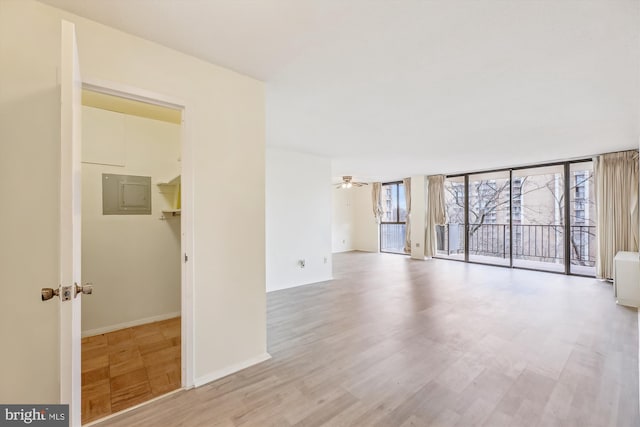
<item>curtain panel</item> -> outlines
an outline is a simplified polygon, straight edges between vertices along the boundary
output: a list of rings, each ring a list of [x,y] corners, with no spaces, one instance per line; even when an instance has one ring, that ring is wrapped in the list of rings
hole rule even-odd
[[[374,218],[375,218],[377,223],[380,224],[383,213],[383,209],[382,205],[381,196],[382,184],[379,182],[373,182],[372,185],[372,206]]]
[[[624,152],[604,154],[594,158],[594,173],[597,220],[596,243],[597,247],[596,276],[601,279],[613,279],[614,257],[618,251],[638,251],[638,152],[634,150]]]
[[[444,225],[446,221],[444,183],[445,179],[444,175],[428,176],[428,191],[427,208],[425,238],[425,256],[430,257],[435,256],[437,248],[437,242],[436,225]]]
[[[404,178],[403,181],[405,193],[406,209],[405,232],[405,240],[404,251],[410,254],[411,250],[411,231],[410,226],[411,218],[411,178]]]

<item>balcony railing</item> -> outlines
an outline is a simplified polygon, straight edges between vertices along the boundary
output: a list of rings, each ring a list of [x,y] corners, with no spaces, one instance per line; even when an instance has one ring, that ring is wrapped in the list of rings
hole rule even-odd
[[[405,223],[380,223],[380,250],[383,252],[404,253],[406,225]]]
[[[564,257],[564,225],[545,225],[513,224],[513,258],[535,261],[561,263]],[[470,255],[489,256],[508,259],[510,255],[510,229],[509,224],[469,224],[469,236],[468,243]],[[595,226],[573,225],[571,229],[571,264],[591,267],[595,266]],[[448,224],[444,226],[438,226],[437,234],[438,240],[438,253],[445,255],[464,254],[464,238],[465,228],[463,224]]]
[[[571,254],[571,264],[591,267],[595,267],[597,250],[596,245],[596,226],[578,225],[574,225],[570,227],[571,229],[571,237],[570,242],[571,246],[570,250]]]

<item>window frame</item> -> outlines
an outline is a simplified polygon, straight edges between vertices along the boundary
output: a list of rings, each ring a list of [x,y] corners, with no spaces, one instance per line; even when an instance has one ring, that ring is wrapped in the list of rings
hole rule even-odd
[[[513,171],[542,167],[557,166],[564,166],[564,194],[569,196],[571,185],[571,165],[575,164],[593,162],[593,158],[581,158],[579,159],[527,165],[514,167],[509,167],[494,169],[473,171],[453,174],[446,174],[445,178],[464,178],[465,182],[464,186],[465,208],[465,246],[464,244],[465,255],[464,260],[460,259],[450,258],[435,254],[434,258],[493,266],[505,268],[520,269],[546,272],[551,273],[587,277],[595,277],[593,276],[576,273],[571,270],[571,257],[570,250],[571,226],[580,224],[575,224],[571,217],[570,212],[571,204],[568,197],[564,204],[564,249],[565,253],[564,260],[564,271],[562,272],[524,267],[513,266],[513,240],[514,236],[513,229],[513,204],[514,186]],[[470,187],[469,176],[479,174],[494,173],[497,172],[509,172],[509,196],[510,252],[509,256],[510,260],[510,265],[491,264],[487,264],[469,260],[468,234],[469,220],[469,193]]]
[[[382,225],[385,224],[398,224],[396,225],[405,224],[406,226],[406,221],[400,221],[400,206],[399,191],[400,185],[404,185],[403,181],[382,182],[381,189],[382,194],[385,187],[395,186],[396,209],[395,216],[397,220],[395,221],[385,221],[381,219],[379,228],[380,253],[403,255],[407,256],[411,254],[405,253],[394,252],[382,250]]]
[[[395,221],[387,221],[381,220],[381,224],[406,224],[406,221],[399,221],[400,217],[400,210],[399,189],[399,185],[404,185],[403,181],[395,181],[389,182],[382,183],[382,190],[386,186],[395,186],[396,209],[395,217],[398,219]]]

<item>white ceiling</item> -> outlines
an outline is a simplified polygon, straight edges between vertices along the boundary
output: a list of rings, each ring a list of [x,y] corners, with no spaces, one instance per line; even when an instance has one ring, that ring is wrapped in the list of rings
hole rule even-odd
[[[393,179],[411,175],[468,171],[585,156],[602,152],[638,147],[640,96],[640,1],[546,0],[409,1],[357,0],[43,0],[44,2],[265,81],[267,85],[267,144],[333,158],[333,175],[354,175],[356,179]]]

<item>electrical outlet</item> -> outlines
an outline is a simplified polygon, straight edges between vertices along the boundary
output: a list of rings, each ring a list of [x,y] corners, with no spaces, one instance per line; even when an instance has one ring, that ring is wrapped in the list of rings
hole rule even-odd
[[[416,243],[416,247],[420,247],[420,243]]]
[[[298,266],[299,264],[300,268],[305,268],[306,263],[304,259],[302,259],[298,261]]]

